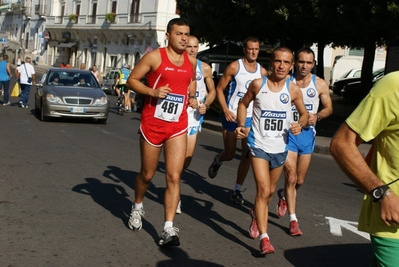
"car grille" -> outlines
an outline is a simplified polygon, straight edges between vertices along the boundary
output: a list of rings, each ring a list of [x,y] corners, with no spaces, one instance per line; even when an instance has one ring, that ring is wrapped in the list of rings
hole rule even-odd
[[[64,100],[66,104],[77,105],[89,105],[91,104],[93,99],[92,98],[88,98],[72,97],[67,97],[69,98],[64,98]]]

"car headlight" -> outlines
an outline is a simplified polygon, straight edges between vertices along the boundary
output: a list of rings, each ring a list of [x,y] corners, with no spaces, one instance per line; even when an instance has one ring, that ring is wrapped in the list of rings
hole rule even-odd
[[[52,103],[61,104],[63,103],[60,97],[52,95],[53,94],[47,94],[46,97],[47,101]]]
[[[98,106],[105,105],[109,102],[108,101],[107,97],[103,97],[99,99],[96,99],[94,103],[93,104],[94,106]]]

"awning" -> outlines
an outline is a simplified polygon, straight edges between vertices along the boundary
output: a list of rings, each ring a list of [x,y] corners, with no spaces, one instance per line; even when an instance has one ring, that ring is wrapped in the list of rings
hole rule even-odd
[[[69,42],[67,43],[62,43],[57,46],[60,47],[70,48],[76,45],[78,43]]]

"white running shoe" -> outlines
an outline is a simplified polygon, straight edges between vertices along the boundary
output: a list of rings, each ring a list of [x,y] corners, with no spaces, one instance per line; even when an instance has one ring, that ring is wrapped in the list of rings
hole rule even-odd
[[[178,231],[179,233],[179,229],[175,227],[168,227],[162,232],[161,237],[161,238],[159,241],[159,246],[179,246],[180,244],[179,237],[177,233]]]
[[[129,228],[134,231],[138,231],[141,230],[142,226],[142,216],[143,218],[145,213],[143,209],[138,210],[134,210],[132,207],[132,213],[131,211],[130,217],[128,223]]]

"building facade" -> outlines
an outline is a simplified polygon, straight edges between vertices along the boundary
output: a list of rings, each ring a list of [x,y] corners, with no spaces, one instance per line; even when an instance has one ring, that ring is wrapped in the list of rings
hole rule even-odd
[[[121,67],[125,62],[133,67],[145,53],[152,50],[165,45],[165,34],[168,21],[173,18],[178,17],[175,0],[24,0],[3,1],[0,18],[1,26],[0,34],[8,38],[8,46],[6,50],[13,60],[19,55],[23,57],[30,56],[37,63],[58,66],[62,63],[77,67],[83,62],[88,67],[96,65],[100,71]]]

